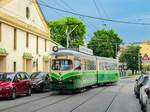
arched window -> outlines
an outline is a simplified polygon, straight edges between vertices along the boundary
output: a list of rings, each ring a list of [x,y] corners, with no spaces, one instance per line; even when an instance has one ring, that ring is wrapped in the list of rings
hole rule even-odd
[[[26,18],[29,19],[30,15],[30,11],[29,7],[26,7]]]

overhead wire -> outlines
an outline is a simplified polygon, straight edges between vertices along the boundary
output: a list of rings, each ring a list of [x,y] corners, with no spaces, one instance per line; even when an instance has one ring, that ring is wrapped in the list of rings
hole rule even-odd
[[[94,4],[96,9],[99,16],[99,17],[103,17],[102,16],[100,9],[99,9],[95,0],[92,0]]]
[[[58,2],[57,1],[57,0],[52,1],[59,7],[61,7],[66,10],[67,10],[67,8],[63,6],[63,5]]]
[[[54,10],[53,11],[59,16],[65,17],[64,16],[64,15],[58,11]],[[46,2],[42,0],[41,2],[45,4],[46,4]],[[56,4],[59,8],[58,3],[57,5],[54,1],[53,3]],[[48,8],[47,6],[46,8]]]
[[[85,24],[89,25],[87,26],[94,30],[98,29],[95,27],[97,26],[95,26],[92,24],[90,24],[89,20],[85,18],[82,16],[83,17],[79,16],[80,19],[84,21],[87,21],[87,23]],[[63,0],[58,0],[61,2],[70,10],[75,11],[73,12],[78,12],[74,9],[67,3]]]
[[[70,11],[66,10],[65,10],[58,8],[45,4],[39,2],[39,5],[47,7],[51,9],[52,9],[62,12],[69,13],[75,15],[89,18],[98,20],[102,20],[110,22],[119,23],[128,24],[141,25],[150,25],[150,23],[137,22],[125,21],[121,20],[109,19],[98,17],[87,15],[83,14]]]
[[[104,7],[101,1],[102,0],[98,0],[98,1],[103,12],[106,18],[109,19],[109,16]]]
[[[67,3],[63,0],[58,0],[61,2],[70,10],[70,9],[75,12],[78,12],[74,9]],[[95,27],[92,23],[91,25],[88,19],[87,19],[83,16],[82,16],[82,20],[87,21],[87,25],[90,27],[94,27],[91,29],[97,29],[96,26]],[[79,16],[80,17],[81,19],[81,16]]]
[[[63,0],[58,0],[62,3],[67,7],[69,8],[67,9],[70,9],[75,12],[76,12],[73,8],[68,5],[68,3],[67,3]]]

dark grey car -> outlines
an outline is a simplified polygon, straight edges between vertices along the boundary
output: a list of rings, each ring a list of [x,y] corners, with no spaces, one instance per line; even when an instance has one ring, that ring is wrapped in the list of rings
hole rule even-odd
[[[30,77],[32,84],[32,91],[39,91],[44,92],[44,91],[49,89],[50,87],[50,79],[51,81],[49,73],[43,72],[35,72],[33,73],[32,73]]]
[[[134,86],[134,94],[135,94],[138,99],[140,94],[140,89],[143,85],[143,84],[148,76],[150,75],[148,74],[144,74],[140,76],[139,76],[138,80],[137,78]]]

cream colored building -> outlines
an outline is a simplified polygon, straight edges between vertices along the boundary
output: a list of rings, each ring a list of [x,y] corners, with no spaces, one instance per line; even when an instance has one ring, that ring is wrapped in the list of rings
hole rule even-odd
[[[48,27],[45,21],[44,17],[38,4],[36,0],[0,0],[0,72],[5,72],[24,71],[29,72],[29,73],[37,71],[49,71],[50,65],[50,58],[49,53],[53,52],[52,51],[52,47],[56,45],[56,43],[51,40],[50,41]]]
[[[143,42],[141,45],[140,43],[141,50],[140,50],[142,58],[142,61],[143,67],[145,70],[146,71],[150,71],[150,41],[147,41]]]

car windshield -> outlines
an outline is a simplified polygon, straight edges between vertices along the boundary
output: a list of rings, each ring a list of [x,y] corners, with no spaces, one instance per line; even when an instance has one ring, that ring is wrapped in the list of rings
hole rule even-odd
[[[45,73],[33,73],[30,78],[33,79],[44,79],[45,75]]]
[[[11,82],[13,79],[15,75],[15,74],[8,73],[10,74],[4,73],[6,74],[0,74],[0,81],[5,82]]]
[[[70,70],[73,68],[72,61],[70,60],[53,60],[52,63],[52,70],[59,70],[63,71]]]

